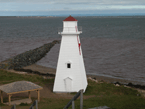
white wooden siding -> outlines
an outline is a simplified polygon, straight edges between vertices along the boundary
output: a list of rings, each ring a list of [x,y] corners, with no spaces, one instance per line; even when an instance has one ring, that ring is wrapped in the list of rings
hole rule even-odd
[[[56,92],[77,92],[81,89],[84,89],[85,92],[88,83],[87,82],[86,74],[85,70],[84,63],[82,55],[82,50],[80,56],[79,50],[77,36],[77,34],[68,34],[64,35],[63,33],[62,37],[61,44],[60,48],[58,61],[57,66],[55,79],[53,91]],[[64,25],[62,25],[67,27],[68,25],[74,27],[72,26],[77,26],[77,22],[76,21],[72,22],[70,22],[66,21],[68,22],[64,22],[63,21]],[[67,62],[71,62],[71,68],[67,68]],[[68,79],[68,84],[66,83],[65,83],[67,80],[64,82],[64,81],[66,78],[71,78],[72,80],[70,83],[70,79]],[[71,88],[69,87],[66,88],[66,87],[69,83],[70,84],[72,85]],[[81,51],[81,46],[80,49]]]

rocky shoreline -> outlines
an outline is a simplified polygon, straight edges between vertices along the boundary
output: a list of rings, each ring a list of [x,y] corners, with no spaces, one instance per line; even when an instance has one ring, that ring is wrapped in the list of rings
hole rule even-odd
[[[123,85],[123,86],[135,88],[145,90],[145,85],[139,84],[140,83],[135,83],[132,81],[120,79],[108,77],[95,75],[87,74],[87,78],[93,80],[91,81],[99,82],[97,81],[104,82],[105,82],[113,84],[117,86],[119,86]],[[42,76],[43,76],[44,79],[54,78],[55,77],[56,69],[46,67],[34,64],[33,65],[21,68],[22,69],[15,69],[15,71],[20,72],[24,72],[28,74],[36,74]],[[42,69],[46,71],[43,71],[42,72],[41,68],[44,68]]]
[[[56,43],[60,43],[60,41],[56,40],[53,41],[53,42],[46,44],[45,44],[42,46],[33,50],[30,50],[20,54],[11,58],[0,63],[0,69],[9,69],[7,70],[14,69],[21,69],[23,67],[28,66],[35,63],[45,56]]]
[[[134,81],[127,80],[115,78],[108,77],[102,76],[95,75],[97,76],[93,75],[91,75],[87,74],[87,77],[89,77],[94,81],[99,81],[111,83],[117,85],[121,86],[120,85],[128,86],[134,88],[142,89],[145,90],[145,85],[139,83]]]
[[[44,67],[45,66],[36,65],[35,63],[45,56],[55,44],[60,43],[60,41],[58,40],[54,40],[53,42],[45,44],[42,46],[38,48],[31,50],[27,51],[23,53],[13,57],[0,63],[0,69],[4,69],[10,71],[12,68],[14,71],[25,72],[31,74],[37,74],[42,76],[51,77],[55,77],[56,69]],[[143,89],[145,90],[145,85],[143,84],[138,83],[138,82],[126,80],[117,78],[113,78],[104,76],[100,76],[96,75],[87,74],[87,77],[90,77],[92,80],[97,81],[102,81],[115,84],[121,85],[128,86],[136,88]]]

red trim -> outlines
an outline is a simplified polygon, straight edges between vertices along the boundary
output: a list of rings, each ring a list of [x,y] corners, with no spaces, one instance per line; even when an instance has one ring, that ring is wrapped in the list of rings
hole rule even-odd
[[[80,49],[81,43],[79,43],[78,35],[77,34],[77,38],[79,50],[79,54],[81,55],[81,53]]]
[[[76,30],[77,33],[77,26],[75,26]]]

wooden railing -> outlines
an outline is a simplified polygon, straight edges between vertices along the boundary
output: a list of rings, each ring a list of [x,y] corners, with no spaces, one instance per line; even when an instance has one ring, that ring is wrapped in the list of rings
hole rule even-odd
[[[35,100],[32,105],[31,105],[29,109],[34,109],[35,104],[36,105],[36,109],[38,109],[38,100]]]
[[[72,109],[75,109],[75,102],[74,102],[80,95],[80,109],[83,109],[83,89],[79,91],[67,104],[63,109],[68,109],[72,104]]]
[[[12,109],[16,109],[16,104],[15,104],[10,108]]]
[[[72,109],[75,109],[75,101],[80,95],[80,109],[83,109],[83,89],[79,91],[67,104],[63,109],[68,109],[72,104]],[[38,102],[39,101],[35,100],[32,105],[31,105],[29,109],[34,109],[34,106],[36,106],[36,109],[38,109]],[[16,105],[15,104],[10,108],[12,109],[16,109]],[[1,109],[1,106],[0,108]]]

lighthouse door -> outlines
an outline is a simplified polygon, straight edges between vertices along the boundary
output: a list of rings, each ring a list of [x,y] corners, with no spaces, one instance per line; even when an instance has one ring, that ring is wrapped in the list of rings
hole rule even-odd
[[[68,77],[65,79],[64,78],[65,88],[66,92],[68,92],[72,91],[72,79]]]

